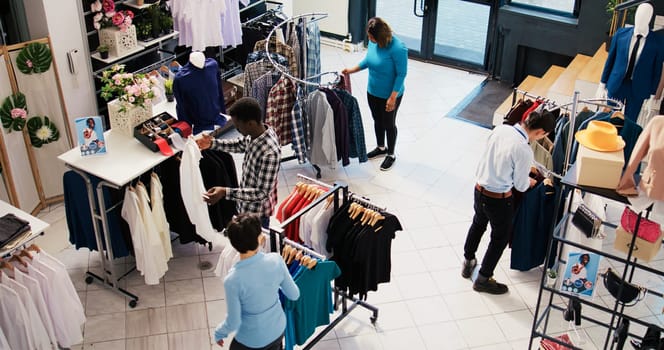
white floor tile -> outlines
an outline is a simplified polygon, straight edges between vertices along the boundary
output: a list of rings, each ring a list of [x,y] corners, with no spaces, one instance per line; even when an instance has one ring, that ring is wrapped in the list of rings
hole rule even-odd
[[[414,323],[407,306],[405,302],[401,301],[402,302],[389,303],[380,305],[379,316],[376,326],[379,331],[386,331],[405,328],[413,327]]]
[[[385,332],[378,334],[384,350],[400,350],[404,349],[415,350],[427,350],[416,327]]]
[[[406,300],[423,297],[434,296],[438,294],[438,290],[433,280],[428,272],[424,273],[414,274],[408,275],[396,276],[394,281],[399,287],[402,297]]]
[[[419,326],[430,324],[443,322],[452,320],[452,316],[444,300],[441,296],[432,296],[434,297],[419,298],[406,301],[406,303],[416,325]]]
[[[454,350],[457,349],[467,349],[467,344],[456,322],[451,321],[449,322],[437,323],[418,327],[418,329],[427,349],[429,350],[446,349]]]
[[[494,315],[494,319],[502,331],[506,339],[510,341],[523,339],[525,338],[529,338],[531,332],[533,320],[533,316],[528,309],[519,311],[509,312]]]
[[[456,321],[466,341],[470,347],[486,346],[486,345],[503,343],[507,340],[493,316],[484,316],[484,317],[465,319]]]
[[[363,334],[365,335],[352,336],[354,337],[340,338],[339,341],[340,349],[347,350],[382,350],[383,348],[381,341],[377,334]]]
[[[442,295],[454,319],[458,320],[472,318],[489,315],[490,313],[479,292],[472,291],[459,293]]]

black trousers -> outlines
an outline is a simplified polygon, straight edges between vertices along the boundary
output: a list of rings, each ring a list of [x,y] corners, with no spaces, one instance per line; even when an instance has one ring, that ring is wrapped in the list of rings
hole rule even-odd
[[[394,154],[397,135],[397,128],[395,123],[397,112],[403,96],[397,97],[395,109],[389,113],[385,110],[387,99],[380,98],[367,93],[368,102],[374,122],[374,129],[376,137],[377,145],[381,147],[385,147],[385,136],[387,136],[387,144],[388,154],[392,155]]]
[[[488,278],[493,276],[494,271],[508,242],[514,216],[513,196],[499,199],[489,197],[484,195],[476,189],[474,193],[474,209],[475,213],[466,240],[464,247],[464,257],[469,260],[474,258],[482,237],[486,230],[488,224],[491,224],[491,236],[489,245],[482,261],[479,273],[483,276]]]
[[[282,343],[284,335],[282,335],[273,342],[263,347],[259,348],[251,348],[244,345],[233,339],[230,346],[230,350],[283,350]]]

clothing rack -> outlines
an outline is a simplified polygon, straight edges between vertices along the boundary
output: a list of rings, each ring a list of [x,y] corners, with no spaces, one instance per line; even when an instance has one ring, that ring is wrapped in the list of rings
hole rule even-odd
[[[327,187],[328,191],[323,194],[311,203],[286,220],[278,226],[271,226],[269,230],[271,251],[280,253],[284,244],[287,244],[295,248],[303,251],[307,254],[326,261],[325,257],[309,248],[304,246],[285,237],[284,231],[287,226],[320,203],[326,200],[329,196],[334,196],[334,207],[336,211],[340,208],[338,200],[340,191],[344,200],[352,200],[346,183],[336,182],[332,185],[324,183],[300,174],[297,174],[298,178]],[[335,309],[337,309],[341,301],[341,313],[310,341],[301,349],[306,350],[313,349],[316,344],[340,322],[354,310],[357,306],[361,306],[371,311],[370,321],[374,326],[378,316],[378,308],[366,302],[349,295],[345,291],[339,290],[335,285],[334,290],[334,301]],[[277,246],[277,238],[280,244]]]

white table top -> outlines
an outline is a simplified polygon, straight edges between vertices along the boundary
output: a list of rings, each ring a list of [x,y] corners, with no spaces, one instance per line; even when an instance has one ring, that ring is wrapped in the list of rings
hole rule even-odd
[[[125,185],[134,179],[162,162],[169,157],[164,155],[159,152],[153,152],[134,138],[112,130],[108,130],[104,134],[107,150],[106,154],[82,157],[78,147],[72,149],[57,157],[71,167],[96,176],[116,186],[120,187]]]
[[[51,225],[33,216],[26,212],[11,205],[10,204],[0,200],[0,216],[4,216],[6,214],[11,213],[20,218],[24,220],[28,221],[31,227],[32,234],[24,239],[26,242],[30,240],[44,232],[44,231]],[[10,252],[0,249],[0,257]]]

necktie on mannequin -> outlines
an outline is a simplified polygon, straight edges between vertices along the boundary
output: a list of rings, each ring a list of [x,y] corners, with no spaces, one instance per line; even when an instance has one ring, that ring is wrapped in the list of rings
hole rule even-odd
[[[635,43],[634,47],[631,52],[628,64],[627,70],[625,75],[625,79],[627,79],[631,80],[633,71],[637,57],[638,50],[640,45],[640,42],[643,36],[639,34]]]

